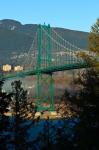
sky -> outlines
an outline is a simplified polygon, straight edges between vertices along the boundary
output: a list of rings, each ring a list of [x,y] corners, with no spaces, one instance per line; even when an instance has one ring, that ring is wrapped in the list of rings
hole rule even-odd
[[[95,23],[97,18],[99,18],[99,0],[0,0],[0,20],[5,19],[13,19],[19,21],[23,24],[43,24],[44,22],[47,24],[49,24],[54,27],[60,27],[75,30],[90,32],[91,26]]]

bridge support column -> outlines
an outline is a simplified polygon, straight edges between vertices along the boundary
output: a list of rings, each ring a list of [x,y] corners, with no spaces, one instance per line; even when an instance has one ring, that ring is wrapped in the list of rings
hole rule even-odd
[[[37,75],[37,79],[36,92],[36,111],[54,111],[54,88],[53,83],[54,85],[53,81],[53,77],[51,72],[51,74],[42,74],[38,73]]]
[[[46,26],[45,25],[43,26],[39,25],[38,28],[38,40],[37,45],[38,43],[38,48],[37,65],[37,83],[36,96],[37,94],[36,99],[36,105],[37,111],[42,111],[46,110],[50,111],[54,111],[54,92],[53,81],[53,77],[51,72],[45,73],[47,72],[43,73],[42,74],[42,69],[46,69],[47,67],[51,67],[52,63],[51,48],[52,50],[51,45],[51,41],[50,36],[47,36],[47,34],[51,35],[51,29],[50,25]],[[46,63],[46,67],[45,65]]]
[[[54,108],[54,88],[53,77],[51,73],[50,78],[50,89],[51,101],[51,111],[52,111],[56,110]]]

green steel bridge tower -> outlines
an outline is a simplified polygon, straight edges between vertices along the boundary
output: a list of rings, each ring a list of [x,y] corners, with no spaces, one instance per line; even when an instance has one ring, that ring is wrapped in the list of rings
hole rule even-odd
[[[36,107],[37,111],[44,111],[42,110],[54,111],[54,88],[53,73],[59,71],[69,70],[76,69],[84,68],[88,67],[88,65],[79,55],[80,52],[89,52],[85,50],[83,50],[72,44],[68,41],[64,40],[61,35],[59,35],[55,29],[50,27],[50,25],[46,26],[45,24],[43,25],[38,25],[36,34],[29,50],[27,54],[22,57],[22,59],[17,59],[17,60],[16,64],[22,66],[23,68],[23,70],[18,71],[20,72],[11,71],[5,74],[5,73],[0,75],[0,79],[6,79],[22,77],[22,78],[26,76],[31,76],[35,75],[36,77],[36,103]],[[11,61],[10,59],[9,62]]]
[[[46,61],[42,64],[44,65],[48,65],[50,67],[52,62],[51,41],[49,37],[48,37],[44,40],[42,42],[42,40],[44,37],[44,33],[42,31],[42,27],[40,24],[38,27],[38,49],[37,66],[37,75],[36,73],[37,79],[37,85],[36,94],[37,92],[36,103],[37,111],[46,110],[50,111],[54,111],[54,93],[53,80],[53,76],[52,78],[53,73],[51,72],[47,72],[46,74],[46,71],[44,77],[41,71],[40,72],[42,61]],[[43,27],[46,32],[47,32],[50,37],[51,35],[51,29],[50,25],[46,26],[44,25]],[[41,54],[43,54],[44,58],[43,59]],[[44,92],[46,92],[46,95],[44,95]],[[42,106],[45,104],[47,106]]]

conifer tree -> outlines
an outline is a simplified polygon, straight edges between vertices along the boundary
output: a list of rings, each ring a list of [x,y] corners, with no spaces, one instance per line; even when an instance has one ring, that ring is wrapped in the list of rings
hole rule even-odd
[[[90,50],[97,53],[99,57],[99,17],[96,22],[91,28],[91,30],[89,34],[89,46]]]
[[[13,139],[13,143],[14,143],[15,150],[24,150],[22,149],[27,150],[29,147],[29,141],[28,143],[29,133],[28,135],[29,127],[34,124],[33,123],[32,120],[30,121],[29,119],[34,119],[30,117],[32,116],[29,116],[31,112],[30,112],[32,105],[30,107],[30,105],[27,99],[27,91],[23,89],[22,84],[23,83],[19,80],[20,81],[16,81],[12,82],[13,99],[12,106],[14,119],[14,123],[12,123],[13,125],[14,135],[13,133],[14,137],[11,139]]]
[[[11,98],[11,94],[7,94],[5,91],[4,93],[2,89],[4,82],[3,80],[0,80],[0,149],[2,150],[3,149],[7,149],[8,145],[9,137],[10,136],[9,133],[10,124],[10,120],[8,116],[6,116],[6,114],[9,110],[8,107],[10,106]]]
[[[97,19],[96,23],[91,27],[91,31],[89,35],[89,47],[91,52],[94,52],[95,55],[94,55],[89,58],[90,60],[90,68],[89,68],[83,72],[81,76],[79,78],[78,83],[82,85],[83,88],[80,90],[79,95],[77,99],[78,102],[79,100],[79,110],[78,112],[80,121],[76,127],[76,134],[75,136],[77,148],[80,150],[94,150],[92,149],[98,150],[99,148],[98,136],[99,126],[99,87],[99,19]]]

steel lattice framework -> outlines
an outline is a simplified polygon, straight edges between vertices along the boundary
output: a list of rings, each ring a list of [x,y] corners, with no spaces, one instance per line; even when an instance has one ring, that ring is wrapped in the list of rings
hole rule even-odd
[[[76,69],[88,67],[88,65],[81,59],[83,58],[78,57],[79,52],[83,51],[85,51],[79,48],[67,41],[62,38],[55,30],[56,29],[51,28],[50,25],[46,26],[47,25],[38,25],[38,28],[35,37],[29,50],[26,56],[25,55],[21,61],[19,59],[19,65],[20,63],[24,70],[17,72],[11,72],[7,74],[1,75],[0,78],[7,79],[17,77],[21,77],[33,75],[36,75],[37,79],[36,92],[36,105],[37,111],[46,110],[54,111],[54,96],[53,77],[53,73],[57,71],[61,71],[66,70]]]

